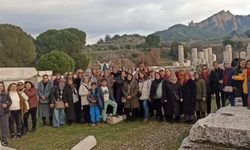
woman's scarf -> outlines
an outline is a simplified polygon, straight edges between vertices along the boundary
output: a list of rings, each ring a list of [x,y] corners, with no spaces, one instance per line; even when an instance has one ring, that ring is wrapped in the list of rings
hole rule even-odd
[[[144,82],[144,79],[139,79],[139,82]]]
[[[187,72],[184,74],[189,76],[189,78],[184,80],[184,83],[188,82],[191,78],[191,74],[188,72]]]
[[[157,85],[161,83],[163,79],[161,76],[159,79],[154,78],[156,79],[154,80]]]
[[[207,81],[207,78],[209,74],[207,70],[206,72],[202,72],[202,76],[205,81]]]

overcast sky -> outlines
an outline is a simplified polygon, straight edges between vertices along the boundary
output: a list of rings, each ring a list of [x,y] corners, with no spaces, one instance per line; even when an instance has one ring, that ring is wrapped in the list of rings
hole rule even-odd
[[[109,34],[113,36],[115,34],[132,34],[137,33],[143,35],[147,35],[156,31],[164,30],[177,23],[187,24],[192,20],[195,22],[199,22],[216,13],[222,10],[230,10],[233,14],[246,15],[250,14],[250,0],[169,0],[0,0],[0,24],[4,23],[8,23],[20,26],[27,32],[34,37],[38,36],[41,33],[49,29],[59,29],[73,27],[83,30],[87,33],[87,43],[90,44],[95,43],[100,37],[104,37],[105,34]]]

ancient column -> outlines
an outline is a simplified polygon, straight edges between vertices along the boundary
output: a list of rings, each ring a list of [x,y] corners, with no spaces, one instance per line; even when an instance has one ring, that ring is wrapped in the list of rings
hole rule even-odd
[[[232,49],[231,45],[229,43],[227,46],[226,44],[225,50],[228,51],[228,61],[231,62],[233,58]]]
[[[204,59],[204,52],[199,52],[199,57],[197,58],[201,59],[199,60]]]
[[[192,60],[196,60],[198,58],[197,55],[197,48],[192,48]]]
[[[229,51],[225,50],[224,52],[223,50],[223,63],[225,61],[229,61],[230,63],[229,58]]]
[[[250,56],[250,42],[247,47],[247,57],[249,60]]]
[[[217,60],[217,56],[214,54],[212,54],[213,59],[212,63]]]
[[[205,62],[207,63],[209,60],[208,53],[208,49],[203,49],[204,53]]]
[[[211,63],[213,62],[211,58],[212,58],[212,53],[213,55],[212,51],[212,47],[207,48],[208,50],[208,62]]]
[[[245,51],[241,51],[240,54],[240,58],[245,59],[246,59],[246,55],[247,56]]]
[[[178,48],[178,59],[179,61],[178,62],[182,65],[184,65],[184,49],[183,45],[179,45]]]

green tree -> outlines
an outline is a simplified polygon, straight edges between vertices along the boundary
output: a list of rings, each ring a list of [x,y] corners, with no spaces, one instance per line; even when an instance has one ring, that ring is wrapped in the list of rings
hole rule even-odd
[[[173,60],[178,60],[178,47],[179,45],[183,45],[182,43],[174,41],[174,42],[171,43],[170,50],[170,56],[172,56]],[[187,58],[188,55],[187,55],[190,50],[190,48],[189,48],[184,45],[184,54],[184,58]]]
[[[145,43],[150,47],[158,47],[160,42],[161,42],[160,36],[152,34],[150,35],[148,35],[145,40]]]
[[[245,31],[245,35],[250,38],[250,30],[246,30],[248,31]]]
[[[21,29],[20,27],[8,24],[0,24],[0,53],[1,51],[0,58],[0,66],[3,67],[13,67],[26,66],[32,62],[36,57],[36,53],[35,46],[33,43],[33,38]]]
[[[231,39],[227,39],[223,41],[223,45],[225,46],[229,44],[233,47],[235,47],[235,41],[229,40]]]
[[[97,44],[104,44],[105,43],[101,37],[97,42]]]
[[[71,28],[67,29],[59,30],[49,30],[43,33],[42,33],[37,37],[35,42],[38,55],[37,59],[38,59],[43,55],[48,53],[53,50],[57,49],[66,53],[71,56],[72,56],[79,53],[83,50],[83,48],[85,41],[84,37],[86,37],[84,32],[77,29]]]
[[[105,35],[105,41],[106,43],[110,41],[111,41],[111,39],[110,35],[106,34],[108,35]]]
[[[65,72],[72,71],[74,70],[75,62],[70,56],[63,52],[58,50],[54,50],[49,53],[42,56],[41,58],[37,63],[37,69],[40,70],[53,70],[54,73],[59,73],[64,74]]]
[[[76,54],[78,55],[74,55],[73,58],[75,62],[75,68],[74,66],[75,70],[79,69],[83,69],[83,70],[87,69],[90,59],[84,54]]]

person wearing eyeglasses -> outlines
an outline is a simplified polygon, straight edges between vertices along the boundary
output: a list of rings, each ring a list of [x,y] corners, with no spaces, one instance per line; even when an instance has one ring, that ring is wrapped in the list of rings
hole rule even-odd
[[[206,89],[207,95],[206,94],[207,109],[207,114],[210,114],[211,110],[211,99],[212,91],[211,84],[210,75],[208,71],[207,65],[202,65],[202,69],[201,78],[205,81],[206,85]]]
[[[81,81],[84,75],[84,73],[82,69],[78,69],[76,73],[76,77],[73,81],[74,84],[78,94],[78,97],[79,101],[75,102],[74,105],[75,113],[76,117],[75,121],[76,123],[80,123],[80,120],[82,116],[83,118],[81,111],[81,100],[80,102],[81,97],[78,92],[81,84]]]
[[[225,106],[225,100],[228,99],[229,99],[229,100],[231,104],[231,106],[235,106],[235,93],[234,95],[233,91],[226,91],[225,88],[226,87],[234,89],[236,89],[236,85],[235,82],[232,77],[234,76],[235,70],[232,66],[231,68],[229,61],[225,61],[224,64],[224,69],[225,69],[223,73],[223,80],[220,81],[221,85],[222,83],[222,88],[224,91],[225,92],[224,97],[224,101],[222,102],[222,106]]]

